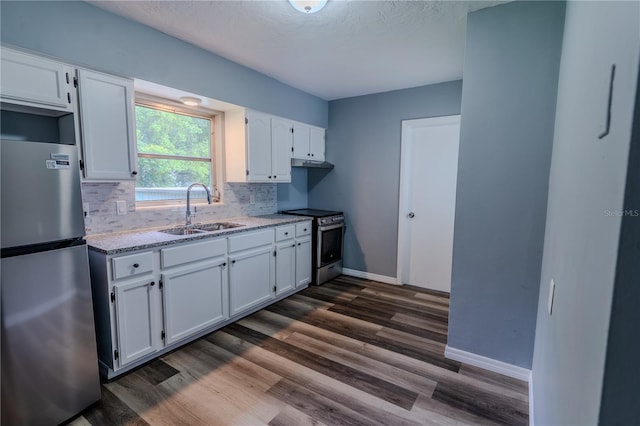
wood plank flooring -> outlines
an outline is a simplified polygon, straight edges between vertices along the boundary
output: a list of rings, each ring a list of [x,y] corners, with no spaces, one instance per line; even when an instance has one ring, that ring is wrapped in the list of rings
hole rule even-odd
[[[314,286],[164,356],[112,382],[102,384],[102,400],[72,421],[71,425],[301,425],[524,425],[528,424],[528,396],[526,383],[444,358],[449,303],[448,296],[409,286],[393,286],[371,281],[342,276],[321,286]]]

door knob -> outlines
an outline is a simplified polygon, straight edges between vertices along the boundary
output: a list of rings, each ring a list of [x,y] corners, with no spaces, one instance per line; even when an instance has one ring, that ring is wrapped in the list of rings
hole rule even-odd
[[[415,216],[414,212],[410,212],[407,216],[409,218],[414,218]]]

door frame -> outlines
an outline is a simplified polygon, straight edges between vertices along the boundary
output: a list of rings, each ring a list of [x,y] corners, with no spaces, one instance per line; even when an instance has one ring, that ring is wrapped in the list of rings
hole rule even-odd
[[[420,128],[437,126],[449,124],[456,124],[460,125],[461,115],[454,115],[415,119],[402,120],[401,143],[401,155],[398,210],[398,234],[397,257],[397,282],[401,285],[405,284],[409,275],[409,257],[405,249],[410,238],[409,231],[409,227],[405,216],[409,208],[409,204],[411,197],[408,187],[411,173],[410,161],[411,149],[413,141],[411,137],[411,131]]]

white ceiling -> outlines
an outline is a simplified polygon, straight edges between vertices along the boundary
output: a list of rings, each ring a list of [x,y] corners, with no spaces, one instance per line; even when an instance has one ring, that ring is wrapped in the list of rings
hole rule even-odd
[[[296,88],[328,100],[419,86],[462,78],[466,13],[505,2],[501,1],[361,1],[329,0],[324,9],[314,14],[303,14],[297,11],[285,0],[250,1],[89,1],[94,5],[146,25],[258,71]]]

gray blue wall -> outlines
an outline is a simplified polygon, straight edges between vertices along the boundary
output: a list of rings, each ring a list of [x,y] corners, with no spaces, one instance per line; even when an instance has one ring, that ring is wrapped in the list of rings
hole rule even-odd
[[[634,120],[627,172],[624,208],[629,214],[622,218],[616,275],[610,321],[600,417],[600,425],[621,425],[632,424],[640,419],[640,362],[640,300],[640,237],[640,86],[637,87]]]
[[[253,70],[230,61],[143,25],[107,12],[81,1],[1,1],[0,6],[1,43],[19,47],[50,55],[71,63],[125,76],[138,78],[220,100],[323,127],[327,126],[328,107],[326,101],[286,85]]]
[[[338,100],[329,102],[329,126],[326,137],[326,159],[336,165],[332,171],[309,169],[309,207],[345,211],[347,224],[344,259],[345,267],[391,277],[396,277],[401,127],[401,120],[460,114],[461,81],[446,83]]]
[[[625,189],[638,70],[640,4],[636,2],[576,2],[567,3],[562,59],[560,69],[552,162],[549,183],[548,208],[532,375],[533,391],[530,398],[533,402],[535,423],[541,425],[580,425],[613,424],[616,416],[608,418],[619,405],[625,405],[618,419],[638,412],[638,381],[630,383],[638,374],[638,304],[638,217],[622,218],[625,202]],[[605,127],[611,64],[616,63],[610,134],[603,139],[597,139]],[[551,278],[556,284],[552,316],[548,314],[547,303]],[[627,197],[628,206],[637,204],[638,192]],[[632,173],[629,177],[638,177],[637,160],[632,158]],[[617,424],[637,424],[639,416],[630,421]],[[620,238],[621,225],[625,226],[625,234]],[[612,310],[615,282],[615,300]]]
[[[292,167],[292,182],[289,184],[277,184],[277,191],[278,211],[305,208],[307,208],[308,204],[307,181],[307,169],[299,167]]]
[[[545,224],[548,182],[553,134],[555,103],[564,16],[564,2],[514,2],[468,14],[462,101],[461,132],[455,221],[449,334],[448,346],[525,368],[531,368]]]

